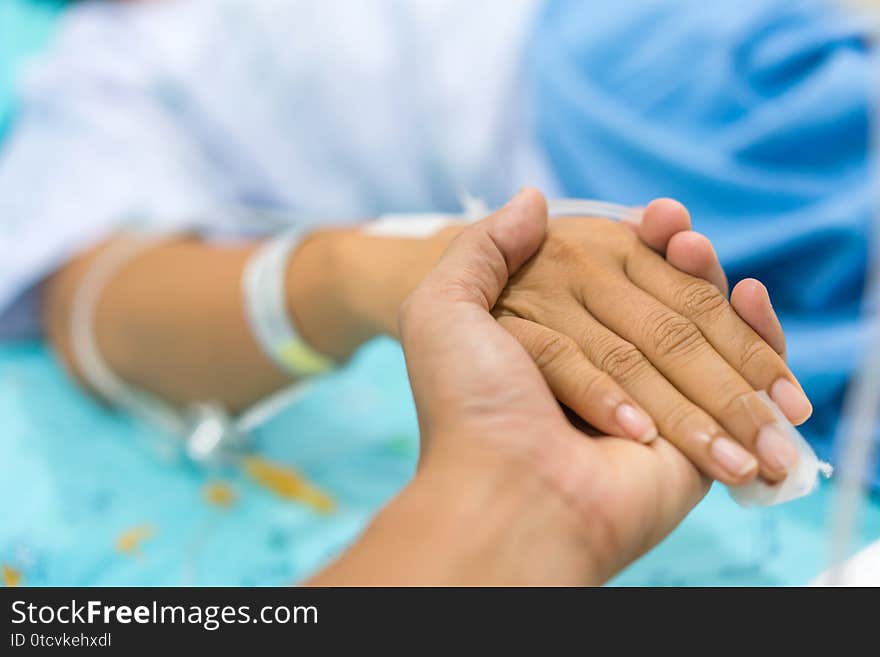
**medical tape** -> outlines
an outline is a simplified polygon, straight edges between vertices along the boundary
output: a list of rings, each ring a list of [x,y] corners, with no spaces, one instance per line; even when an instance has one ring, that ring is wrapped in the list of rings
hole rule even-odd
[[[304,236],[302,231],[296,230],[281,235],[265,243],[248,261],[242,276],[242,287],[245,310],[253,336],[265,354],[284,371],[295,378],[305,378],[323,373],[333,368],[334,364],[330,358],[314,350],[302,340],[288,312],[286,289],[286,272],[290,255],[299,245]]]

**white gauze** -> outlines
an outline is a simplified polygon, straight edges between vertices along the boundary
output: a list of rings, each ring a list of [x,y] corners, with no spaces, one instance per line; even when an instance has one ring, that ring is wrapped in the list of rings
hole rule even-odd
[[[795,427],[787,419],[776,405],[763,390],[756,394],[774,414],[778,427],[790,437],[798,452],[799,458],[797,463],[784,480],[771,484],[759,478],[743,486],[729,487],[729,491],[733,499],[742,507],[776,505],[805,496],[813,492],[817,487],[820,473],[827,478],[832,475],[833,469],[830,464],[819,460],[811,446]]]

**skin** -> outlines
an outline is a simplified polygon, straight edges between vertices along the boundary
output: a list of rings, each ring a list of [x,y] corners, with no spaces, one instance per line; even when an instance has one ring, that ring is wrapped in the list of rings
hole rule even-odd
[[[796,451],[776,425],[772,413],[755,395],[755,390],[768,390],[792,421],[803,422],[812,409],[779,353],[743,321],[715,284],[677,271],[622,224],[602,219],[562,218],[554,220],[538,253],[514,276],[493,309],[501,324],[527,347],[559,399],[600,431],[651,441],[660,431],[712,477],[729,483],[741,483],[754,477],[760,464],[739,446],[759,456],[762,475],[769,480],[780,480],[796,462]],[[643,408],[657,425],[633,422],[633,408]]]
[[[788,381],[790,390],[777,401],[792,421],[801,422],[810,414],[809,403],[784,363],[781,330],[761,284],[745,281],[733,291],[732,304],[725,299],[726,282],[708,240],[691,231],[686,209],[671,200],[659,200],[645,208],[640,226],[627,226],[596,218],[555,218],[539,251],[508,284],[494,310],[500,322],[527,349],[557,396],[598,431],[650,442],[659,432],[688,455],[703,472],[726,483],[745,483],[760,471],[768,480],[783,477],[786,468],[774,467],[759,439],[770,416],[752,400],[753,391]],[[207,399],[219,401],[235,412],[290,382],[255,344],[243,313],[240,288],[241,271],[258,244],[218,245],[187,237],[157,247],[130,261],[106,287],[97,309],[95,332],[103,357],[121,378],[181,405]],[[364,342],[382,333],[397,337],[396,317],[400,306],[463,228],[454,225],[427,239],[397,239],[367,235],[359,229],[318,230],[301,244],[290,259],[287,274],[288,308],[303,338],[314,348],[343,362]],[[70,319],[74,293],[104,244],[62,266],[45,284],[43,309],[47,335],[70,370],[77,375],[70,342]],[[543,196],[531,189],[532,202],[543,205]],[[688,302],[689,293],[704,305]]]
[[[546,210],[526,191],[494,215],[466,229],[403,306],[399,328],[419,417],[422,447],[419,469],[411,484],[382,511],[352,549],[310,582],[316,585],[601,584],[664,537],[703,496],[709,483],[677,449],[661,438],[648,445],[613,437],[589,439],[570,425],[530,355],[488,313],[511,275],[518,271],[543,240],[547,229]]]

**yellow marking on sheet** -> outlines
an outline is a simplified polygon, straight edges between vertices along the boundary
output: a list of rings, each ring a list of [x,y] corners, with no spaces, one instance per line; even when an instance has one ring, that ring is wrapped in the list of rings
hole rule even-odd
[[[237,496],[235,491],[227,482],[218,481],[206,483],[202,490],[203,496],[207,503],[218,507],[229,508],[236,502]]]
[[[116,539],[116,548],[119,553],[136,555],[140,554],[140,548],[142,543],[155,535],[155,530],[153,526],[148,524],[142,524],[131,528],[122,532]]]
[[[255,456],[249,456],[242,459],[242,466],[246,474],[258,484],[270,490],[283,498],[296,500],[323,514],[332,512],[336,505],[332,498],[311,483],[289,466],[283,466]]]
[[[2,568],[2,578],[4,586],[9,587],[17,587],[21,585],[23,580],[22,573],[13,567],[3,563]]]

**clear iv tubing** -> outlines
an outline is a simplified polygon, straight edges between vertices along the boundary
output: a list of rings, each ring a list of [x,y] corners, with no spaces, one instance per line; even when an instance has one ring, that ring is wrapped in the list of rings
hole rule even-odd
[[[148,250],[168,240],[170,235],[137,234],[110,245],[98,258],[78,288],[74,299],[71,327],[74,356],[84,377],[105,399],[139,419],[165,433],[184,437],[186,452],[195,461],[208,461],[224,447],[242,448],[245,436],[276,415],[304,393],[307,388],[305,382],[295,383],[259,401],[236,418],[229,418],[217,404],[197,404],[185,410],[179,409],[161,398],[125,382],[106,364],[98,348],[94,333],[95,315],[101,293],[121,267]],[[203,431],[196,431],[201,423]]]
[[[610,219],[624,221],[637,221],[640,215],[640,209],[608,202],[589,199],[553,199],[548,201],[548,215],[553,216],[585,216],[604,217]]]
[[[874,217],[869,247],[868,272],[863,311],[868,328],[868,342],[866,356],[847,395],[839,427],[837,444],[841,445],[837,491],[831,507],[831,527],[829,585],[840,585],[846,582],[845,563],[856,532],[859,512],[867,492],[868,479],[873,459],[874,437],[880,403],[880,315],[877,310],[880,299],[880,108],[875,106],[872,113],[871,152],[870,164],[872,168]],[[871,88],[875,88],[880,76],[874,68]]]

